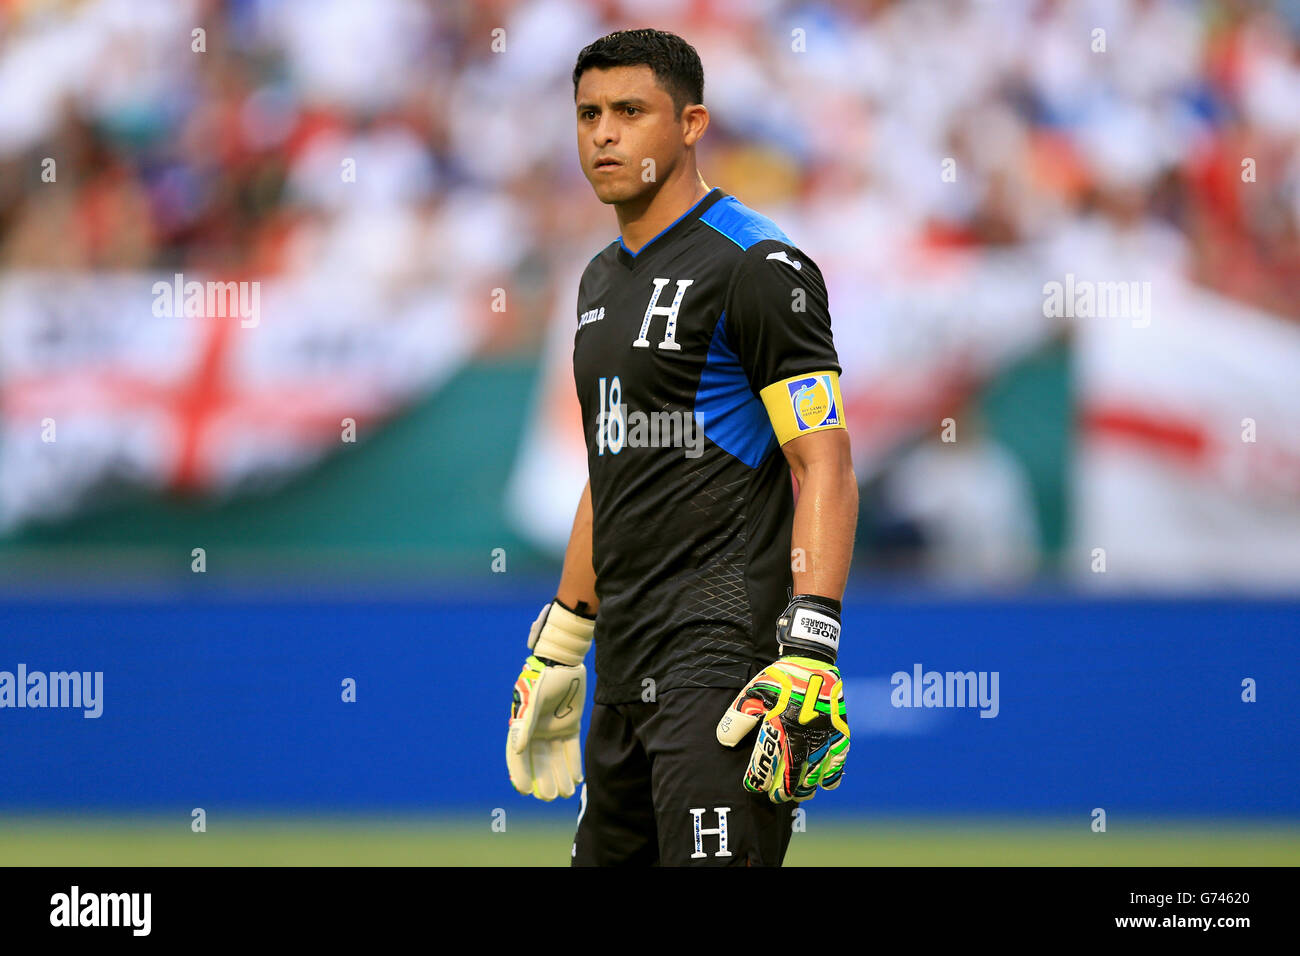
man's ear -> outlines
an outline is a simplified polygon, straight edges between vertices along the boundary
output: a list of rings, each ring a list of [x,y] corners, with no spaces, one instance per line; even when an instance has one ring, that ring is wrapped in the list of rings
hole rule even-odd
[[[684,107],[682,117],[684,139],[686,146],[693,146],[702,138],[708,126],[710,118],[707,107],[702,104],[694,104]]]

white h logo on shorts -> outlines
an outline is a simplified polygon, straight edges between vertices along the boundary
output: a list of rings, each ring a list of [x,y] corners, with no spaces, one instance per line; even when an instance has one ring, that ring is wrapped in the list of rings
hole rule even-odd
[[[717,828],[702,829],[702,818],[705,808],[694,808],[689,811],[694,817],[693,833],[695,852],[691,855],[692,859],[704,858],[709,855],[703,851],[703,836],[715,834],[719,837],[719,850],[713,855],[727,857],[732,855],[728,849],[727,830],[727,814],[731,807],[714,807],[714,811],[718,816],[719,824]]]

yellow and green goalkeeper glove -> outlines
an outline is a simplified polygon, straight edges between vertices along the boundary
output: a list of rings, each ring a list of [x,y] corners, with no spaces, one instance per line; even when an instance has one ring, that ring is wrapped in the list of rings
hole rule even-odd
[[[742,785],[751,792],[766,793],[773,804],[814,798],[818,786],[830,791],[840,784],[850,741],[840,673],[835,665],[840,628],[839,601],[812,595],[797,595],[777,621],[781,657],[750,680],[723,715],[716,729],[717,740],[725,746],[735,747],[758,725],[759,731]]]
[[[517,791],[546,801],[574,795],[575,785],[583,781],[579,735],[585,698],[586,670],[582,662],[592,641],[595,619],[573,612],[556,600],[544,608],[531,627],[528,643],[531,652],[514,686],[505,758],[511,782]]]

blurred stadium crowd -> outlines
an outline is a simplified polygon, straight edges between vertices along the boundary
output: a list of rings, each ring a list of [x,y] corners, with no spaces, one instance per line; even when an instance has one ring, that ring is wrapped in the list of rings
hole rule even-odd
[[[856,224],[863,248],[933,242],[996,247],[1042,234],[1102,206],[1127,216],[1152,215],[1185,236],[1193,277],[1248,301],[1300,318],[1300,7],[1238,0],[949,0],[811,4],[534,0],[468,4],[343,0],[7,0],[1,4],[0,225],[5,268],[210,268],[260,274],[311,268],[325,257],[395,283],[421,273],[471,288],[492,277],[546,302],[545,278],[563,273],[570,246],[601,247],[611,222],[591,201],[573,155],[570,75],[577,50],[595,36],[631,22],[665,22],[689,38],[704,59],[712,118],[706,166],[756,206],[797,199],[802,208],[868,207],[876,217]],[[948,156],[976,184],[958,192],[916,170],[935,169]],[[506,342],[538,328],[538,311],[511,310]],[[336,189],[339,155],[357,157],[357,190]],[[39,190],[44,156],[59,156],[61,189]],[[1242,155],[1258,161],[1258,190],[1237,190]],[[190,30],[206,30],[204,54],[191,53]],[[1092,32],[1105,29],[1105,53],[1092,52]],[[796,29],[806,34],[806,52],[790,53]]]
[[[571,72],[578,49],[611,29],[649,24],[683,34],[702,55],[712,122],[700,156],[705,178],[777,220],[827,273],[849,387],[853,356],[862,356],[849,420],[888,419],[905,400],[881,404],[881,370],[928,350],[933,373],[890,384],[889,393],[928,392],[881,435],[855,434],[866,478],[889,463],[902,441],[1016,356],[1070,331],[1039,316],[1041,283],[1094,262],[1129,265],[1137,279],[1165,273],[1275,319],[1300,321],[1300,4],[1232,0],[876,0],[806,3],[753,0],[366,0],[0,0],[0,264],[6,272],[205,274],[260,281],[348,275],[372,305],[421,289],[431,329],[474,328],[463,357],[544,352],[563,390],[563,348],[544,344],[572,309],[577,270],[618,231],[612,213],[595,202],[575,160]],[[928,515],[951,488],[988,481],[947,519],[959,524],[981,508],[995,512],[953,548],[992,547],[985,563],[1015,576],[1035,566],[1023,478],[993,449],[977,469],[957,469],[928,497],[915,461],[895,463],[905,477],[891,507]],[[957,301],[982,300],[996,317],[1017,310],[1024,321],[979,327],[1007,348],[981,357],[961,341],[919,343],[906,307],[882,309],[880,289],[903,279],[902,301],[956,275],[981,276],[977,293],[958,285]],[[562,529],[568,530],[567,486],[553,493]],[[42,179],[44,158],[57,158],[57,185]],[[1276,380],[1298,373],[1285,347]],[[507,290],[509,309],[492,309],[495,288]],[[355,163],[355,183],[339,177],[347,160]],[[1021,287],[999,297],[1016,274]]]
[[[704,167],[755,206],[798,202],[806,232],[831,246],[819,219],[851,207],[859,253],[914,243],[1002,246],[1045,234],[1100,208],[1168,223],[1187,241],[1188,268],[1197,281],[1296,318],[1300,308],[1300,4],[1223,0],[869,0],[833,3],[529,0],[465,3],[412,0],[6,0],[0,4],[0,223],[4,267],[73,269],[210,268],[262,275],[313,268],[325,259],[399,283],[420,274],[472,289],[494,278],[523,294],[523,307],[509,310],[501,345],[533,334],[551,291],[544,280],[564,273],[571,247],[599,248],[610,234],[611,218],[592,202],[573,155],[570,72],[576,51],[597,34],[633,23],[661,23],[685,34],[702,54],[712,115]],[[929,172],[948,156],[972,185],[953,191]],[[354,157],[361,171],[354,189],[337,189],[339,155]],[[41,158],[58,156],[60,189],[41,189]],[[1256,159],[1259,188],[1240,190],[1240,157]],[[190,30],[205,29],[205,53],[191,52]],[[792,31],[804,31],[805,52],[792,53]],[[1092,32],[1105,29],[1105,53],[1094,52]]]

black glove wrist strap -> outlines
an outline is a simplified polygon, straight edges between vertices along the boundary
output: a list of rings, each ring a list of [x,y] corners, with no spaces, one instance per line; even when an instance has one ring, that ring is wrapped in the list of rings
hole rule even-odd
[[[570,607],[566,604],[556,597],[554,603],[576,615],[580,616],[589,620],[595,620],[597,615],[590,613],[590,605],[585,601],[579,601],[576,607]]]
[[[793,654],[810,657],[834,665],[837,659],[840,631],[841,601],[811,593],[794,596],[777,621],[777,640],[782,655]]]

